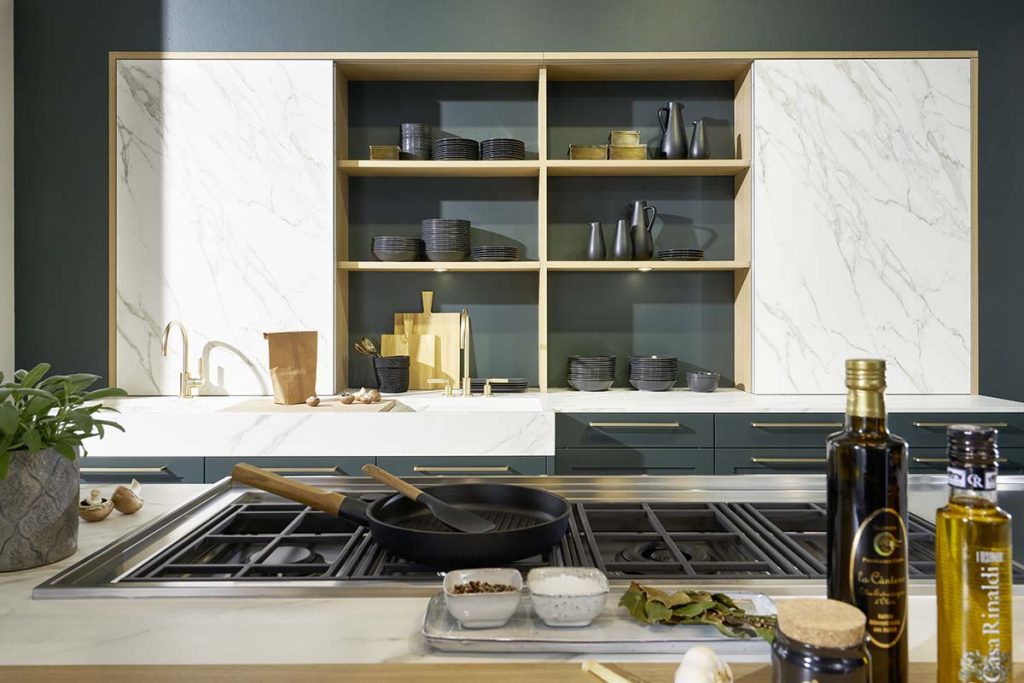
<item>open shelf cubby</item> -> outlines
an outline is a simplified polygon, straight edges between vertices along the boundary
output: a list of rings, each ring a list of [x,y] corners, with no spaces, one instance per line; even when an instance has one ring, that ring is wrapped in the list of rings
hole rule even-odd
[[[471,370],[475,376],[522,376],[541,389],[565,387],[568,354],[613,353],[619,357],[617,386],[624,386],[629,353],[676,354],[682,371],[695,368],[721,371],[724,386],[749,387],[751,311],[750,59],[665,56],[649,53],[597,54],[397,53],[336,59],[338,387],[362,386],[373,381],[367,359],[349,353],[354,339],[390,332],[395,311],[417,310],[422,289],[435,291],[435,311],[469,310],[472,319]],[[705,119],[712,156],[706,160],[579,161],[567,159],[568,144],[604,144],[610,130],[636,129],[654,154],[660,134],[656,110],[672,99],[685,102],[684,120]],[[380,235],[418,236],[422,218],[469,218],[473,245],[505,244],[520,247],[519,262],[379,262],[371,255],[371,238]],[[513,137],[526,141],[525,161],[370,161],[367,146],[397,144],[400,122],[430,123],[434,136]],[[705,261],[583,261],[590,221],[601,221],[610,253],[617,219],[627,217],[627,203],[640,198],[657,207],[654,248],[702,248]]]

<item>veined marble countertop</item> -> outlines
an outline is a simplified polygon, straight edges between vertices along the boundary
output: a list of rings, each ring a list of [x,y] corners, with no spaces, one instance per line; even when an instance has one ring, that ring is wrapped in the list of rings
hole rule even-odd
[[[268,398],[261,399],[266,407],[243,411],[232,410],[252,397],[217,396],[182,399],[174,397],[134,397],[108,401],[122,413],[117,418],[127,432],[108,430],[107,437],[88,444],[92,456],[139,457],[203,456],[208,457],[299,456],[476,456],[554,455],[555,447],[555,413],[842,413],[845,407],[844,395],[757,395],[729,389],[710,393],[694,393],[684,390],[656,393],[619,390],[597,393],[554,391],[467,398],[443,396],[441,392],[415,392],[393,396],[397,406],[389,413],[342,413],[338,406],[302,407],[299,412],[283,412]],[[1024,412],[1024,403],[972,395],[891,395],[886,398],[889,412]]]
[[[68,559],[46,567],[0,575],[0,661],[4,664],[118,664],[351,663],[528,660],[676,660],[673,656],[636,655],[586,656],[559,655],[485,656],[462,657],[431,652],[418,634],[427,598],[229,599],[127,599],[31,600],[31,588],[117,538],[154,519],[205,489],[205,485],[147,485],[145,507],[132,517],[113,513],[106,521],[94,524],[82,523],[78,552]],[[931,595],[910,596],[909,632],[911,661],[935,661],[935,601]],[[1014,632],[1024,634],[1024,593],[1014,596]],[[1014,661],[1024,661],[1024,638],[1015,639]],[[805,595],[823,596],[823,585],[804,590]],[[787,590],[790,596],[801,591]]]

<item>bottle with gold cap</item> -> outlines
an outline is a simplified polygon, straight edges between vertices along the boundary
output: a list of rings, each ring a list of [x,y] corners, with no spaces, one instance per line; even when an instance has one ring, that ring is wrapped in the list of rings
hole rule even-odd
[[[866,614],[866,633],[871,660],[872,680],[899,683],[908,680],[907,618],[907,443],[887,431],[884,401],[885,361],[876,359],[846,360],[847,407],[844,429],[827,438],[827,597],[854,605]]]

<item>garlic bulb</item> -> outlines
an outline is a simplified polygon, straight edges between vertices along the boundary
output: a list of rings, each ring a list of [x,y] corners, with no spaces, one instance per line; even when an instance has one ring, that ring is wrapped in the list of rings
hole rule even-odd
[[[675,683],[733,683],[733,677],[730,667],[718,657],[712,649],[704,646],[696,646],[689,649],[684,656],[674,678]]]

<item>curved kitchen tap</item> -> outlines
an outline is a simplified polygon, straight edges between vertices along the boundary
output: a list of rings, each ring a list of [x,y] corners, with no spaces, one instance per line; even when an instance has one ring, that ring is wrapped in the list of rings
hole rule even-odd
[[[189,338],[186,326],[180,320],[172,320],[164,327],[161,350],[164,357],[168,357],[168,342],[172,327],[176,326],[181,334],[183,347],[182,352],[182,369],[179,376],[179,398],[192,398],[194,390],[203,386],[206,382],[205,365],[201,356],[199,360],[199,377],[192,376],[188,370],[189,354]]]
[[[461,312],[460,321],[460,345],[463,351],[463,361],[462,396],[467,397],[472,397],[472,389],[470,373],[470,320],[468,310],[464,308]]]

